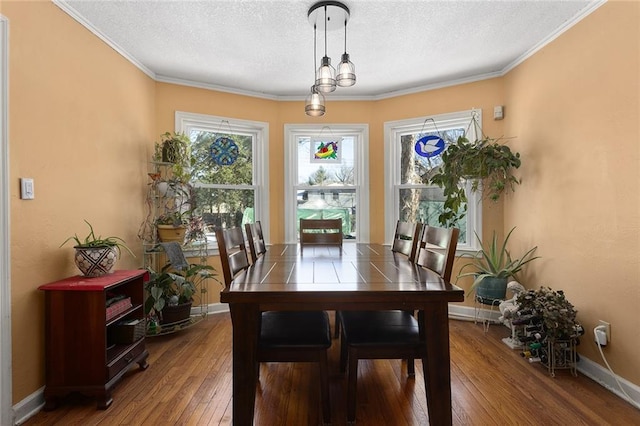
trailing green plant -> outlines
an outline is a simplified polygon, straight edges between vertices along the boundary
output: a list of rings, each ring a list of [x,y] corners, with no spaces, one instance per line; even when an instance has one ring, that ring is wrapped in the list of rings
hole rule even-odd
[[[516,185],[521,181],[512,174],[513,170],[521,167],[520,153],[513,153],[509,147],[492,138],[484,137],[471,143],[466,137],[461,136],[442,153],[442,164],[435,174],[430,178],[429,182],[442,188],[445,197],[444,208],[438,219],[443,226],[452,226],[459,220],[465,216],[467,208],[467,196],[462,182],[466,180],[471,181],[471,190],[474,192],[482,189],[484,196],[495,202],[507,188],[514,190]]]
[[[215,278],[215,269],[211,266],[204,264],[190,264],[184,270],[173,269],[171,264],[166,264],[158,273],[149,268],[150,280],[146,283],[145,287],[150,297],[145,300],[145,312],[148,316],[153,311],[157,313],[161,312],[165,306],[174,306],[192,301],[195,293],[198,287],[198,280],[203,280],[209,278]],[[205,286],[199,286],[202,293],[206,292]]]
[[[67,238],[59,247],[63,247],[68,242],[73,240],[75,243],[74,248],[89,248],[112,247],[117,251],[119,258],[121,254],[121,249],[125,249],[127,251],[135,258],[134,254],[123,239],[115,236],[103,237],[99,235],[97,237],[92,226],[87,220],[83,220],[89,227],[89,232],[87,236],[81,239],[77,234]]]
[[[515,227],[509,231],[503,242],[499,243],[495,230],[488,246],[483,246],[481,240],[476,233],[475,235],[481,247],[474,255],[463,254],[461,257],[472,257],[473,261],[463,265],[457,278],[471,276],[475,277],[470,289],[473,290],[485,277],[502,278],[508,278],[513,276],[519,272],[525,265],[541,256],[534,256],[537,246],[530,249],[520,258],[512,259],[510,252],[507,249],[507,244],[512,233],[515,229]],[[471,266],[475,271],[464,273],[462,272]]]

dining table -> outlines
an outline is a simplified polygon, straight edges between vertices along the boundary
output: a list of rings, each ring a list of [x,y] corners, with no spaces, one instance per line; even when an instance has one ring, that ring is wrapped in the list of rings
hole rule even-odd
[[[424,331],[426,350],[422,360],[429,420],[430,425],[450,425],[452,421],[450,357],[449,341],[448,303],[464,301],[464,290],[442,279],[437,273],[409,262],[406,256],[393,252],[387,245],[345,242],[342,246],[306,246],[302,248],[299,244],[274,244],[268,247],[267,252],[245,271],[236,276],[221,293],[221,302],[229,304],[233,333],[232,360],[232,413],[234,426],[253,425],[258,367],[256,355],[260,330],[261,311],[340,310],[382,310],[397,309],[423,311],[425,315],[419,315],[420,325]]]

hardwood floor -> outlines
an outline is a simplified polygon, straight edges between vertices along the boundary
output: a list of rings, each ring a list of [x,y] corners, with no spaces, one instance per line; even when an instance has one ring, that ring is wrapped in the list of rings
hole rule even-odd
[[[530,363],[499,340],[509,334],[505,327],[492,326],[486,335],[481,326],[468,322],[450,320],[453,425],[640,425],[640,411],[584,376],[572,377],[568,371],[560,370],[553,379],[542,365]],[[39,413],[27,421],[25,425],[231,425],[231,322],[228,312],[211,316],[188,330],[172,335],[148,339],[149,367],[146,371],[131,369],[114,390],[112,407],[104,411],[97,410],[94,399],[72,394],[55,411]],[[407,378],[405,364],[395,360],[359,361],[357,425],[428,425],[428,419],[421,363],[416,361],[416,379]],[[286,425],[317,425],[321,418],[316,367],[311,364],[261,364],[260,381],[257,390],[255,425]],[[332,425],[346,425],[346,378],[338,372],[338,341],[334,341],[330,354],[331,370]]]

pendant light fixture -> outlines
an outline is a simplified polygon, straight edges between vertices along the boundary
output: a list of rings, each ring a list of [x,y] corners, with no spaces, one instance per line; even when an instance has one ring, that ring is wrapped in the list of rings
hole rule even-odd
[[[343,55],[342,55],[340,64],[338,66],[336,80],[337,85],[343,87],[349,87],[354,85],[356,81],[355,68],[354,64],[350,61],[346,43],[347,39],[347,22],[346,18],[344,22],[345,36],[345,49]]]
[[[324,93],[329,93],[336,90],[336,70],[331,64],[331,60],[327,55],[327,6],[325,3],[324,8],[324,57],[322,58],[321,65],[316,74],[315,84],[318,90]]]
[[[308,12],[308,18],[314,29],[314,84],[311,88],[311,92],[306,100],[305,111],[307,115],[316,116],[321,116],[325,114],[324,98],[323,93],[329,93],[335,91],[337,86],[347,87],[355,84],[355,66],[350,61],[346,49],[346,27],[351,13],[345,4],[337,1],[321,1],[311,6]],[[331,60],[327,52],[327,31],[342,29],[344,24],[345,35],[345,51],[340,62],[338,76],[336,76],[336,70],[331,64]],[[321,24],[324,29],[324,55],[321,60],[321,66],[316,68],[317,27]]]
[[[311,88],[310,94],[307,96],[305,104],[305,112],[307,115],[316,117],[321,116],[325,114],[325,99],[322,93],[318,91],[315,84]],[[316,68],[316,25],[314,25],[314,73]]]

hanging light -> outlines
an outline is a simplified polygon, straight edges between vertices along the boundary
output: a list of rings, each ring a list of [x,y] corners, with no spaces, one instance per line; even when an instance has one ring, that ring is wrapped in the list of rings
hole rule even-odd
[[[316,117],[324,115],[325,111],[325,99],[323,95],[317,89],[315,83],[311,88],[310,94],[307,96],[305,104],[305,112],[307,115]],[[316,25],[314,25],[314,73],[316,68]]]
[[[306,98],[305,112],[307,115],[316,117],[321,116],[325,114],[325,99],[322,93],[320,93],[315,85],[312,85],[310,94]]]
[[[347,47],[346,43],[347,39],[347,18],[344,22],[345,36],[344,38],[345,42],[345,50],[342,56],[340,64],[338,65],[336,81],[337,85],[343,87],[347,87],[352,86],[356,83],[355,67],[353,63],[349,60],[349,55],[347,52]]]
[[[314,83],[309,94],[306,99],[305,108],[305,114],[312,116],[322,116],[325,112],[325,98],[323,93],[335,92],[337,85],[345,87],[355,85],[355,67],[349,60],[346,47],[346,27],[350,14],[349,8],[339,1],[320,1],[311,6],[308,12],[308,18],[314,29]],[[345,34],[345,52],[342,56],[342,60],[339,66],[339,74],[336,78],[336,70],[332,65],[327,53],[327,31],[342,28],[343,23]],[[317,50],[317,25],[323,20],[324,30],[324,55],[321,60],[321,66],[316,68]]]
[[[328,93],[336,91],[336,70],[331,64],[331,60],[327,55],[327,6],[325,3],[324,8],[324,41],[325,53],[321,62],[321,66],[316,73],[315,87],[321,92]]]

